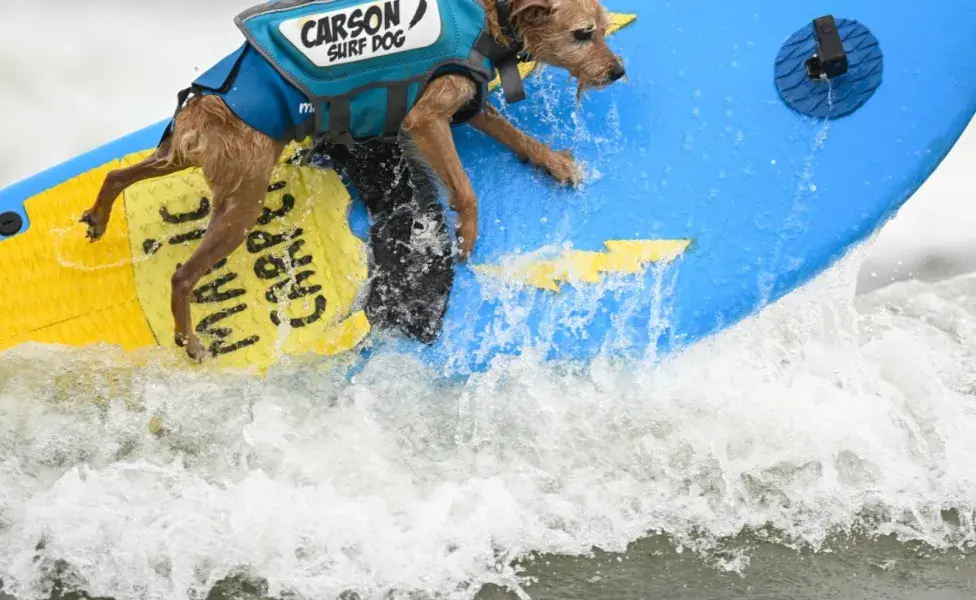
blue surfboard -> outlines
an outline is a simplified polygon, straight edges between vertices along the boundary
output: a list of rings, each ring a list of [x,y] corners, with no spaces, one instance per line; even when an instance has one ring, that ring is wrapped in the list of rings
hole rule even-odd
[[[905,3],[752,0],[738,3],[610,1],[611,10],[639,15],[633,27],[622,30],[613,40],[627,61],[630,83],[588,95],[577,113],[563,75],[553,71],[531,83],[528,102],[505,111],[520,127],[558,146],[568,146],[590,166],[590,181],[579,191],[554,190],[543,177],[498,177],[520,167],[470,131],[460,132],[459,145],[481,198],[481,238],[472,262],[483,265],[518,264],[519,253],[568,244],[578,250],[605,252],[607,240],[691,240],[674,261],[606,289],[594,284],[564,285],[558,293],[526,285],[506,296],[470,270],[462,270],[447,320],[453,328],[429,353],[460,368],[476,368],[495,351],[535,345],[551,357],[587,359],[605,351],[668,353],[740,320],[811,279],[882,226],[938,166],[976,111],[976,74],[968,57],[976,48],[976,2],[966,0],[922,7]],[[825,81],[807,80],[805,65],[817,49],[812,20],[833,14],[850,61],[847,75]]]
[[[337,354],[390,348],[418,354],[448,375],[483,370],[497,357],[533,350],[553,360],[588,360],[600,354],[627,356],[664,355],[733,324],[813,278],[883,225],[939,165],[976,111],[976,70],[969,65],[976,51],[976,0],[953,0],[925,6],[905,3],[748,0],[736,3],[605,0],[623,26],[609,41],[626,62],[628,81],[586,94],[580,106],[566,74],[554,68],[535,69],[526,79],[527,101],[508,107],[498,92],[491,99],[517,126],[558,149],[570,149],[586,170],[586,181],[577,189],[560,188],[480,133],[464,126],[454,131],[459,153],[479,198],[480,237],[471,260],[458,266],[440,336],[430,345],[404,340],[376,342],[349,301],[328,304],[343,307],[306,332],[295,353]],[[13,318],[0,329],[0,350],[30,341],[79,345],[103,342],[136,348],[149,344],[171,345],[171,323],[152,298],[168,294],[168,276],[139,274],[140,265],[153,264],[151,223],[136,218],[144,203],[167,203],[167,185],[149,186],[123,198],[116,239],[85,245],[83,227],[71,228],[91,199],[106,169],[154,147],[164,124],[160,122],[0,191],[1,224],[9,235],[0,239],[0,268],[12,276],[17,294],[7,294],[0,308]],[[830,14],[848,64],[844,73],[824,80],[809,75],[809,62],[833,32],[815,34],[813,20]],[[233,319],[261,304],[265,291],[242,284],[249,302],[213,308],[199,320]],[[273,348],[253,354],[243,345],[237,365],[275,362],[287,344],[277,337]],[[361,241],[368,223],[362,207],[352,201],[345,226]],[[194,214],[197,182],[180,181],[187,214]],[[314,260],[329,262],[329,233],[321,233]],[[234,330],[221,349],[261,336]],[[191,235],[165,261],[193,248]],[[316,196],[310,193],[292,197],[313,206]],[[268,309],[247,318],[267,321]]]

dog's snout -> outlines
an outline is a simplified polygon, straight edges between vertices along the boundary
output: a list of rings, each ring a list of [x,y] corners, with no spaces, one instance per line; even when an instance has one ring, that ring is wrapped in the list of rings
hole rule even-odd
[[[626,74],[625,68],[622,63],[618,61],[612,68],[610,72],[609,77],[611,82],[615,82],[623,78]]]

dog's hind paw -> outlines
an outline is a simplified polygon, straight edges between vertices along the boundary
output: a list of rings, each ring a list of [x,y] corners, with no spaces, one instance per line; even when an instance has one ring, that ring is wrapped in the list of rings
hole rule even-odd
[[[187,345],[186,350],[187,354],[194,360],[197,362],[201,362],[205,359],[206,352],[201,342],[194,336]]]
[[[551,152],[546,161],[542,166],[560,185],[569,185],[576,187],[582,183],[583,179],[583,172],[570,151],[560,151],[558,152]]]
[[[104,219],[99,218],[94,209],[86,210],[78,221],[87,225],[86,237],[92,242],[99,240],[104,235],[106,228],[106,224]]]
[[[177,333],[175,337],[175,342],[177,346],[184,347],[186,352],[189,357],[197,362],[202,362],[206,354],[206,350],[196,335],[191,334],[184,336]]]

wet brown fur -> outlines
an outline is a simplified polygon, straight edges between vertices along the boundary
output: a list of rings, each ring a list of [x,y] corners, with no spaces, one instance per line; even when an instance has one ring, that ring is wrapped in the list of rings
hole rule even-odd
[[[259,216],[272,173],[284,146],[239,120],[217,96],[192,97],[175,117],[173,132],[150,157],[135,165],[108,173],[93,206],[81,218],[88,226],[88,237],[94,242],[104,234],[115,199],[129,186],[144,179],[166,175],[191,167],[199,167],[212,191],[214,208],[206,233],[189,259],[173,274],[171,303],[176,341],[193,359],[202,360],[204,348],[192,330],[189,296],[203,275],[218,261],[231,253],[243,242]],[[580,89],[605,86],[623,74],[621,63],[605,44],[605,33],[610,20],[598,0],[510,0],[513,20],[534,59],[569,70],[579,81]],[[477,234],[477,199],[454,146],[450,120],[477,93],[473,81],[461,75],[449,74],[431,81],[402,124],[403,145],[436,174],[448,192],[449,204],[459,215],[458,235],[461,261],[471,254]],[[468,122],[513,151],[517,156],[547,171],[560,184],[577,184],[581,176],[570,152],[557,152],[514,127],[488,103],[483,112]],[[498,41],[506,42],[492,1],[488,6],[489,31]],[[582,44],[572,36],[574,30],[593,28],[593,40]]]

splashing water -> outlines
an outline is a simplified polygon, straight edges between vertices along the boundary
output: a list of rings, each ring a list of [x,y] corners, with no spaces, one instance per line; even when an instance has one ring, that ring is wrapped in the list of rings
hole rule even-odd
[[[678,544],[706,553],[742,531],[758,531],[781,544],[820,547],[834,534],[891,533],[941,548],[973,544],[974,442],[975,279],[895,286],[855,300],[853,279],[862,257],[855,256],[759,316],[660,364],[599,361],[585,367],[547,364],[531,356],[506,359],[462,385],[445,381],[408,356],[384,353],[349,383],[326,361],[297,361],[279,366],[264,380],[189,370],[154,350],[140,366],[110,350],[66,350],[31,345],[3,355],[0,365],[0,575],[9,591],[25,599],[48,588],[60,563],[89,594],[120,598],[203,596],[219,580],[242,569],[268,579],[273,594],[288,591],[304,597],[332,597],[353,589],[364,598],[420,592],[439,598],[471,598],[484,583],[519,587],[511,561],[530,552],[586,555],[594,546],[616,552],[651,532],[665,532]]]

